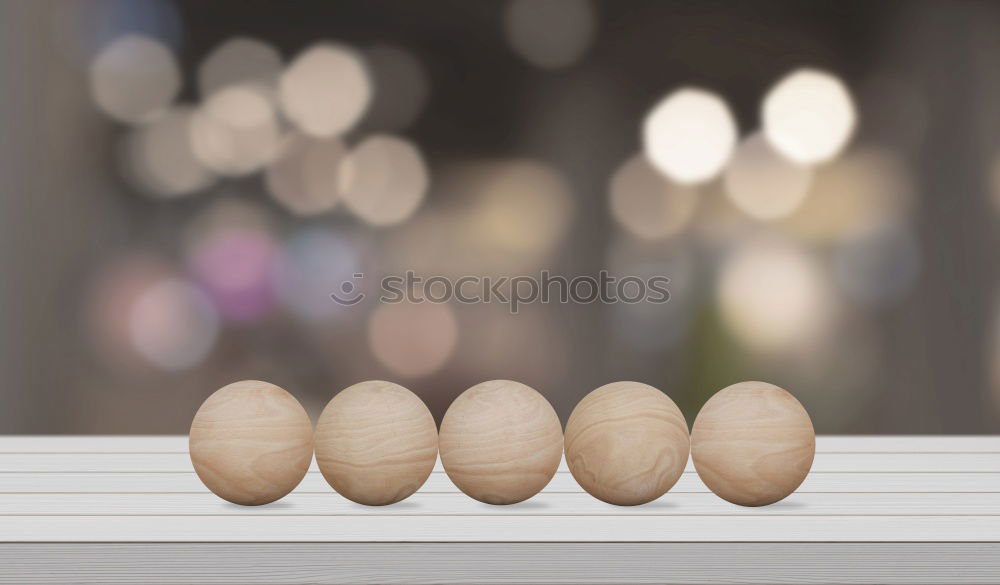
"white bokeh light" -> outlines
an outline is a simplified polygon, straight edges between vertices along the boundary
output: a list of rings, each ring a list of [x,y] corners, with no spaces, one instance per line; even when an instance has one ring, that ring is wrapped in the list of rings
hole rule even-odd
[[[745,213],[759,220],[772,220],[788,216],[800,207],[808,194],[812,180],[812,171],[807,167],[792,163],[777,153],[761,134],[755,134],[742,141],[724,174],[725,191],[730,200]]]
[[[675,181],[685,184],[705,182],[719,174],[731,157],[737,138],[736,124],[731,112],[722,98],[715,94],[701,89],[685,88],[671,93],[656,105],[645,118],[643,125],[644,152],[655,167]]]
[[[126,174],[142,191],[161,197],[174,197],[197,192],[204,189],[214,182],[215,176],[194,154],[190,139],[190,132],[193,110],[189,107],[176,107],[166,112],[148,124],[138,128],[125,142],[124,161]]]
[[[89,73],[92,97],[99,108],[110,117],[124,123],[137,124],[146,122],[165,110],[173,101],[180,89],[181,82],[179,69],[173,54],[161,41],[148,37],[136,35],[127,35],[117,39],[100,51],[91,64]]]
[[[692,187],[674,184],[654,169],[645,156],[639,154],[627,160],[611,178],[609,203],[613,217],[631,234],[644,239],[660,239],[679,234],[690,221],[697,206],[699,193]]]
[[[856,115],[854,103],[844,83],[836,77],[828,73],[811,69],[800,69],[781,79],[765,96],[762,107],[762,118],[765,135],[777,150],[794,162],[801,164],[814,164],[826,162],[836,157],[844,148],[853,134],[856,124]]]
[[[339,178],[340,166],[349,150],[339,138],[317,139],[306,135],[295,133],[285,141],[279,154],[266,169],[265,182],[272,197],[293,213],[304,216],[315,215],[335,209],[340,198]]]
[[[759,241],[743,245],[723,264],[717,290],[719,306],[724,321],[734,336],[751,348],[767,352],[786,350],[816,341],[830,321],[831,298],[819,268],[804,252],[790,245],[771,241]]]
[[[205,99],[220,90],[233,85],[258,85],[272,90],[276,88],[283,64],[278,51],[270,45],[259,40],[245,37],[236,37],[226,41],[212,50],[199,67],[197,80],[200,95]]]
[[[526,61],[540,68],[555,69],[570,66],[580,59],[592,43],[596,27],[596,19],[593,6],[588,0],[512,0],[507,4],[504,21],[506,36],[513,50]]]
[[[372,82],[360,54],[345,46],[325,43],[308,48],[290,64],[279,81],[279,98],[286,116],[303,132],[318,137],[331,137],[344,133],[355,125],[364,113],[372,97]]]
[[[276,156],[280,145],[280,131],[277,117],[271,102],[257,86],[230,86],[211,95],[193,117],[191,125],[191,139],[194,153],[202,163],[220,174],[231,176],[243,176],[259,170]]]
[[[340,169],[340,188],[344,202],[348,209],[369,224],[377,226],[386,226],[400,223],[412,216],[422,202],[429,185],[428,171],[418,148],[406,139],[387,135],[376,135],[365,138],[344,160]]]

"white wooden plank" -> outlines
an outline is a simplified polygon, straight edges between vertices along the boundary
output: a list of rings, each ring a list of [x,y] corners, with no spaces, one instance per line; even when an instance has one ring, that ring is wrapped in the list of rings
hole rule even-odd
[[[318,585],[322,584],[501,585],[524,583],[553,585],[656,584],[716,585],[722,583],[771,584],[906,584],[947,583],[952,585],[1000,583],[1000,544],[990,543],[544,543],[291,543],[46,543],[23,545],[0,545],[0,584],[25,585],[75,585],[86,582],[107,585]]]
[[[144,492],[206,493],[206,489],[194,473],[9,473],[0,475],[0,493],[23,492],[49,493],[54,492],[94,492],[117,493]],[[884,492],[901,493],[934,492],[962,493],[973,492],[1000,492],[1000,474],[990,473],[886,473],[819,473],[809,475],[797,493],[818,492]],[[421,489],[420,493],[440,492],[455,493],[459,491],[443,472],[434,472]],[[330,493],[331,489],[319,473],[309,473],[293,493]],[[546,492],[583,492],[568,471],[557,474],[546,488]],[[708,491],[696,473],[685,473],[669,493]]]
[[[162,453],[156,454],[128,453],[104,453],[100,454],[84,453],[65,454],[51,453],[0,453],[0,473],[9,472],[189,472],[193,469],[187,453]],[[813,473],[842,472],[1000,472],[1000,453],[817,453],[812,469]],[[695,471],[689,460],[686,471]],[[314,461],[310,469],[314,471],[318,470]],[[566,471],[564,462],[559,469]],[[437,471],[443,469],[438,462]]]
[[[776,504],[754,508],[733,505],[709,493],[670,493],[644,506],[625,507],[606,504],[585,493],[563,494],[542,493],[522,503],[506,506],[494,506],[478,502],[460,493],[440,494],[419,493],[395,505],[376,507],[362,506],[331,492],[324,494],[291,494],[277,503],[265,506],[245,507],[228,503],[209,493],[187,494],[6,494],[0,501],[0,516],[21,515],[81,515],[104,516],[135,515],[158,516],[181,515],[230,516],[351,516],[541,516],[552,517],[572,515],[637,516],[791,516],[835,515],[928,516],[1000,516],[1000,493],[963,494],[960,498],[950,494],[920,493],[907,494],[797,493]]]
[[[92,453],[109,452],[132,453],[188,453],[188,437],[183,435],[9,435],[0,435],[0,453]]]
[[[7,516],[0,525],[0,542],[505,542],[923,542],[997,542],[1000,538],[1000,516],[754,516],[511,516],[303,516],[172,516]]]
[[[93,453],[106,452],[129,453],[186,453],[188,448],[187,437],[182,435],[118,435],[110,436],[88,435],[0,435],[0,453]],[[952,435],[948,436],[920,435],[903,436],[893,435],[820,435],[817,439],[817,452],[899,452],[1000,453],[1000,435]]]

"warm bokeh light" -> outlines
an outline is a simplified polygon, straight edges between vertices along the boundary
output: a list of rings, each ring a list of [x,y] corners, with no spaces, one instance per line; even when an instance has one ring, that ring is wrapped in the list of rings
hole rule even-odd
[[[904,160],[892,151],[871,146],[850,151],[830,164],[815,169],[809,195],[796,212],[780,222],[780,226],[792,235],[812,241],[825,242],[849,237],[871,225],[909,216],[915,196],[911,175]]]
[[[340,199],[340,166],[349,151],[340,138],[317,139],[300,133],[293,133],[284,141],[279,154],[267,167],[265,173],[265,182],[269,192],[275,199],[294,214],[305,216],[320,214],[334,209]]]
[[[808,194],[812,179],[812,171],[807,167],[792,163],[776,152],[763,135],[757,133],[747,138],[739,145],[724,175],[726,194],[735,205],[750,216],[760,220],[772,220],[788,216],[800,206]]]
[[[570,66],[580,59],[593,42],[596,26],[594,8],[589,0],[512,0],[507,3],[504,18],[505,33],[512,49],[527,62],[544,69],[555,69]]]
[[[92,97],[99,108],[107,115],[121,122],[135,124],[146,122],[165,110],[172,102],[180,89],[181,83],[180,72],[172,52],[161,42],[153,38],[136,35],[127,35],[117,39],[101,50],[90,65],[90,84]]]
[[[219,322],[211,303],[197,288],[182,280],[175,278],[167,278],[154,283],[141,293],[129,310],[131,339],[137,351],[155,367],[168,371],[176,371],[190,368],[203,361],[214,346],[219,329]]]
[[[330,295],[336,293],[348,298],[353,294],[370,291],[373,278],[367,262],[363,260],[359,243],[330,229],[314,227],[295,232],[284,244],[276,273],[278,297],[284,307],[305,322],[312,322],[346,314],[350,311],[349,307],[334,302]],[[368,279],[356,279],[353,275],[369,273]],[[345,283],[350,286],[350,294],[344,292]]]
[[[718,284],[717,296],[722,317],[734,336],[749,347],[766,352],[785,350],[820,339],[824,329],[830,321],[832,300],[822,272],[813,260],[801,250],[789,244],[767,240],[749,242],[736,249],[722,266]]]
[[[190,137],[193,114],[191,107],[175,107],[157,117],[151,122],[134,130],[124,143],[123,162],[125,175],[142,191],[161,197],[173,197],[197,192],[205,189],[214,182],[215,176],[194,154]]]
[[[194,246],[188,261],[191,271],[208,294],[220,315],[226,320],[236,322],[249,322],[256,321],[270,312],[275,302],[274,281],[279,254],[276,242],[265,232],[244,229],[230,228],[209,234]]]
[[[363,52],[374,85],[373,98],[363,120],[363,128],[383,132],[396,132],[406,129],[418,118],[427,102],[430,92],[430,84],[425,67],[412,53],[398,46],[386,44],[376,44]]]
[[[394,374],[408,378],[424,377],[435,372],[444,366],[454,352],[458,338],[458,326],[454,313],[448,305],[424,302],[416,304],[380,304],[372,314],[368,328],[368,340],[372,352],[379,362]]]
[[[692,187],[673,183],[653,168],[644,155],[639,154],[628,159],[614,174],[610,183],[610,207],[612,215],[629,233],[644,239],[660,239],[675,235],[683,230],[691,219],[698,203],[698,192]]]
[[[511,160],[492,164],[488,163],[471,171],[468,177],[468,197],[471,207],[465,211],[462,224],[470,242],[477,248],[476,257],[485,260],[491,257],[498,265],[517,265],[520,258],[544,259],[562,241],[570,226],[574,210],[572,193],[566,177],[554,168],[538,162],[527,160]]]
[[[361,56],[354,50],[342,45],[323,43],[309,48],[297,57],[286,69],[279,82],[279,96],[285,114],[302,132],[319,137],[330,137],[344,133],[355,125],[367,108],[372,96],[372,83]]]
[[[768,92],[763,101],[761,118],[767,139],[784,155],[793,161],[802,164],[815,164],[829,161],[836,157],[844,148],[854,132],[856,121],[855,105],[842,80],[828,73],[812,69],[800,69],[784,77]]]
[[[850,299],[864,306],[877,307],[900,298],[911,289],[920,271],[921,257],[916,237],[909,225],[898,222],[871,225],[839,244],[834,250],[833,269],[836,284]]]
[[[722,98],[715,94],[701,89],[683,88],[668,95],[649,112],[643,123],[643,136],[644,152],[655,167],[674,180],[684,184],[704,182],[713,178],[720,173],[732,154],[737,138],[736,124],[731,112]]]
[[[276,156],[280,143],[280,131],[274,107],[264,92],[259,87],[242,85],[228,87],[212,94],[197,111],[192,119],[190,135],[194,153],[202,163],[220,174],[232,176],[243,176],[259,170]]]
[[[236,37],[228,40],[213,49],[205,58],[198,70],[198,87],[200,96],[205,100],[214,93],[227,87],[235,85],[252,85],[275,90],[283,65],[282,58],[275,48],[262,41],[246,37]]]
[[[375,135],[365,139],[350,152],[341,165],[339,185],[346,207],[367,223],[376,226],[388,226],[405,221],[416,211],[425,196],[430,181],[424,160],[417,146],[403,138],[387,135]]]

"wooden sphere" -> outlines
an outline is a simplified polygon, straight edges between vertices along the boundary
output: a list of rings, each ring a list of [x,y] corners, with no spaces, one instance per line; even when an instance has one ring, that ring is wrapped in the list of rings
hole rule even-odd
[[[512,504],[528,499],[543,489],[553,477],[561,461],[563,434],[559,419],[549,402],[538,392],[521,383],[505,380],[492,380],[473,386],[456,398],[445,414],[440,429],[440,452],[442,463],[448,475],[458,488],[474,499],[490,504]]]
[[[299,402],[290,394],[278,386],[262,381],[246,380],[227,385],[209,396],[197,411],[191,426],[189,438],[189,451],[195,471],[206,487],[223,499],[240,505],[259,505],[276,501],[291,492],[305,476],[312,460],[313,442],[311,420]]]
[[[687,463],[689,452],[689,434],[685,418],[674,402],[663,392],[646,384],[625,381],[608,384],[589,393],[574,409],[567,423],[565,437],[565,449],[567,465],[574,478],[588,493],[605,502],[617,505],[637,505],[653,501],[667,492],[681,476]]]
[[[697,416],[692,430],[692,458],[699,477],[715,494],[732,503],[745,506],[759,506],[771,504],[788,496],[804,481],[811,467],[815,451],[815,434],[810,417],[801,404],[787,391],[768,383],[751,381],[734,384],[716,393],[703,407]]]
[[[386,381],[366,381],[351,386],[338,393],[328,404],[318,420],[315,437],[315,448],[317,463],[325,479],[338,493],[355,502],[367,505],[388,505],[407,498],[422,486],[432,472],[437,456],[438,440],[437,429],[433,416],[421,399],[404,387]]]

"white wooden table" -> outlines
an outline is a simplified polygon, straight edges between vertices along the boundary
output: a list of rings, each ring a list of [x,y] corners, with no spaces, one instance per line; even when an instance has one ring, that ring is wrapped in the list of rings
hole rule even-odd
[[[1000,583],[1000,437],[820,437],[813,470],[800,490],[782,502],[763,508],[740,508],[709,493],[690,465],[675,489],[654,503],[628,509],[601,503],[583,492],[563,466],[546,490],[527,502],[505,507],[487,506],[463,496],[438,467],[420,492],[402,503],[373,509],[351,503],[332,492],[314,466],[301,485],[283,501],[252,509],[229,504],[205,490],[191,468],[185,437],[0,437],[0,583],[243,583],[873,583]]]

